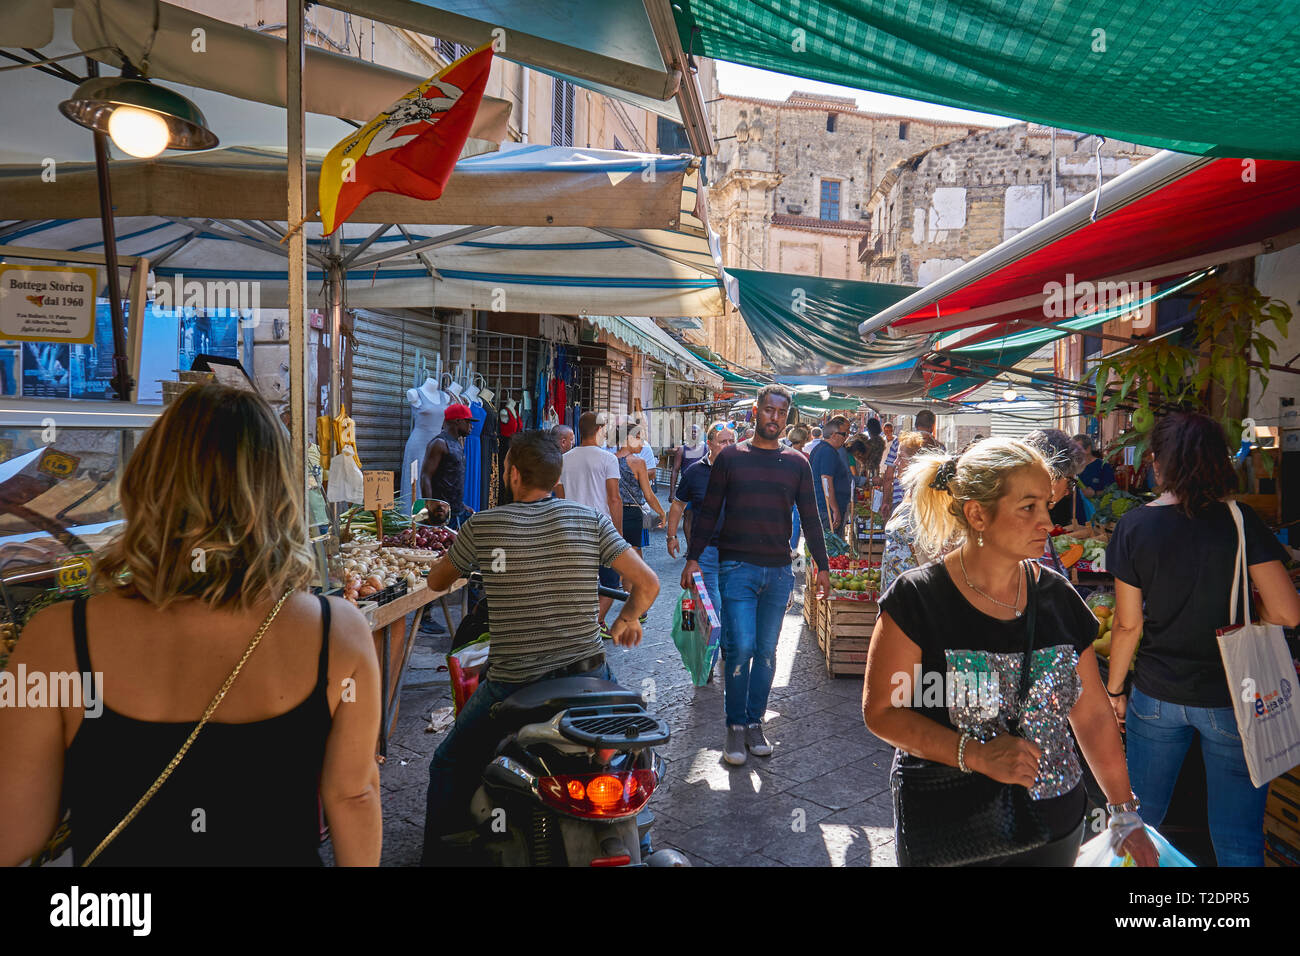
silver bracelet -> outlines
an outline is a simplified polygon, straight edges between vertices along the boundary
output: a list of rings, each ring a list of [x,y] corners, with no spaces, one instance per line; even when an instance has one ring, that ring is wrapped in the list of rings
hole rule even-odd
[[[968,740],[973,739],[970,734],[963,732],[960,737],[958,752],[958,767],[964,773],[973,773],[972,769],[967,766],[965,760],[965,751]]]

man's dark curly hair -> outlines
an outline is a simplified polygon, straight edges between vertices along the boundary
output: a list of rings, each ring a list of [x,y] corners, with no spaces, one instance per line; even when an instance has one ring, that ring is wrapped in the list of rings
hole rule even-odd
[[[1161,418],[1152,430],[1151,445],[1160,474],[1160,490],[1177,496],[1179,509],[1191,518],[1201,515],[1213,504],[1236,492],[1238,488],[1237,474],[1231,464],[1225,435],[1219,423],[1203,414],[1192,412],[1175,412]]]

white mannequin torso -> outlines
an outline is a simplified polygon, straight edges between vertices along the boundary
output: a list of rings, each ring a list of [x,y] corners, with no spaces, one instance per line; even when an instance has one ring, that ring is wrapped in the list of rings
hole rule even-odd
[[[413,460],[418,461],[417,473],[422,470],[425,451],[428,445],[443,429],[445,411],[448,404],[445,396],[431,377],[419,387],[408,390],[406,396],[413,410],[413,427],[405,446],[400,483],[403,490],[410,484],[409,463]]]

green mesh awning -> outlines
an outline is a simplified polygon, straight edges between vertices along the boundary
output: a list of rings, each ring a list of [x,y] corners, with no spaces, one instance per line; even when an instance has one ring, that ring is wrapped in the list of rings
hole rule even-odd
[[[1215,3],[1195,0],[983,0],[675,0],[674,11],[683,48],[713,58],[847,86],[1000,115],[1188,153],[1266,159],[1300,160],[1300,4],[1291,0],[1241,0]]]
[[[725,271],[736,280],[735,301],[746,324],[767,361],[780,376],[821,376],[860,371],[876,371],[910,366],[926,352],[931,338],[927,336],[878,337],[870,343],[864,341],[857,327],[883,309],[916,292],[916,287],[733,268]]]

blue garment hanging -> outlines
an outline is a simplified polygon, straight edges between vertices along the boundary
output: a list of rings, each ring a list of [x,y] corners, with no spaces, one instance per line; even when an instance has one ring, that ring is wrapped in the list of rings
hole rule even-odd
[[[473,428],[465,440],[465,479],[464,502],[466,506],[477,512],[481,507],[481,478],[482,474],[481,437],[487,413],[482,404],[471,404],[470,408],[473,419]]]

